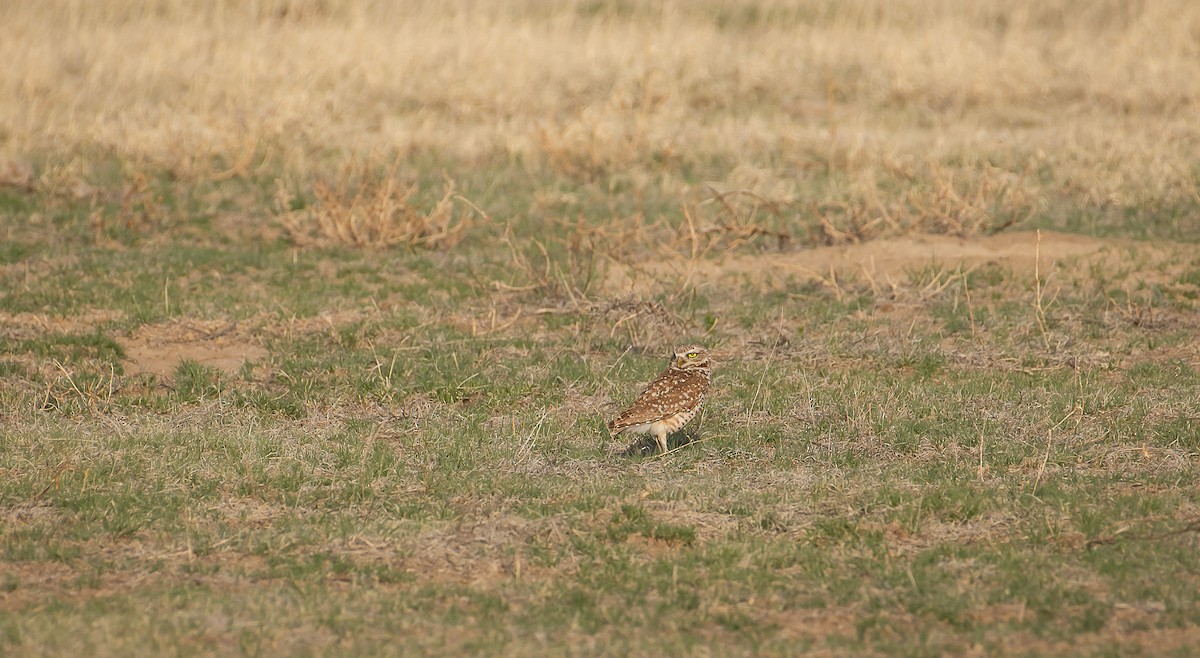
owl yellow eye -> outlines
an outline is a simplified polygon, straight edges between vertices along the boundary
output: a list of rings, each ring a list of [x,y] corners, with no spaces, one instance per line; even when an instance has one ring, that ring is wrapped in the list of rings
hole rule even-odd
[[[697,358],[698,354],[697,352],[690,352],[686,354],[686,358],[692,359]]]

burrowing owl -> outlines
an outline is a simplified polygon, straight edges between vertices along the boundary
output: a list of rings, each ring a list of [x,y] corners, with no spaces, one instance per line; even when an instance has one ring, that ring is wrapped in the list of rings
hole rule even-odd
[[[700,346],[686,346],[675,349],[669,366],[646,388],[632,405],[607,424],[613,437],[621,433],[651,433],[662,453],[667,451],[667,435],[681,428],[696,415],[708,392],[710,382],[711,364],[709,352]]]

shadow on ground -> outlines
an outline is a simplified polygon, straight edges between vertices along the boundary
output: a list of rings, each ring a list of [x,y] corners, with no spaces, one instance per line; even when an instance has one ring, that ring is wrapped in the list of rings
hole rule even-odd
[[[658,447],[653,437],[647,434],[628,446],[618,454],[625,457],[645,457],[652,456],[658,453]],[[682,431],[668,436],[667,440],[668,450],[673,450],[696,441],[698,436],[695,432]]]

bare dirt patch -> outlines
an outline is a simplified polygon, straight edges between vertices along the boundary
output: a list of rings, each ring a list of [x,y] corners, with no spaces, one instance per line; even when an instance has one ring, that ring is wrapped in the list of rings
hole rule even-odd
[[[413,574],[419,582],[452,583],[489,588],[514,578],[532,575],[519,550],[537,537],[562,539],[564,531],[553,518],[533,521],[510,515],[500,514],[461,520],[456,523],[425,527],[405,551],[405,570]]]
[[[1116,655],[1135,655],[1149,652],[1158,655],[1168,655],[1197,645],[1200,640],[1200,628],[1188,626],[1176,628],[1146,628],[1149,624],[1159,623],[1160,614],[1154,611],[1133,611],[1123,606],[1108,618],[1109,627],[1096,633],[1078,635],[1067,641],[1048,641],[1028,632],[1019,632],[1007,634],[999,638],[1001,647],[1000,654],[1057,655],[1102,653],[1112,651]]]
[[[0,590],[0,611],[10,612],[22,610],[30,606],[45,602],[49,591],[59,591],[78,577],[78,570],[61,562],[39,561],[8,561],[5,566],[4,576],[11,583],[18,583],[15,587],[11,585]]]
[[[916,234],[852,244],[758,254],[733,252],[711,259],[663,259],[644,265],[615,264],[608,269],[605,286],[611,294],[642,294],[666,281],[685,280],[695,284],[732,278],[771,287],[791,281],[828,281],[845,276],[868,279],[882,285],[908,283],[915,272],[930,266],[969,268],[988,265],[1000,266],[1019,274],[1032,274],[1036,269],[1043,275],[1050,274],[1067,262],[1089,263],[1108,258],[1121,258],[1118,252],[1135,248],[1145,257],[1156,261],[1181,254],[1169,246],[1046,231],[1026,231],[964,238],[944,235]]]
[[[861,615],[860,611],[846,607],[830,607],[814,609],[801,608],[795,609],[784,609],[776,611],[764,611],[762,616],[778,626],[781,638],[792,639],[824,639],[833,636],[853,636],[855,632],[855,624]]]
[[[118,339],[126,354],[125,367],[128,374],[150,373],[161,376],[170,376],[182,361],[191,361],[227,372],[235,372],[248,362],[264,359],[270,354],[241,330],[235,321],[173,321],[139,327],[131,337]]]

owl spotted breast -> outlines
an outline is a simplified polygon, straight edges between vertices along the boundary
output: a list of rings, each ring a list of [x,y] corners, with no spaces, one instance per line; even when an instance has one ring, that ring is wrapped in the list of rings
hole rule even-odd
[[[709,390],[711,370],[711,360],[708,350],[698,346],[686,346],[675,349],[669,367],[651,382],[632,405],[607,424],[613,437],[621,433],[651,433],[661,453],[667,451],[667,435],[680,429],[696,415]]]

